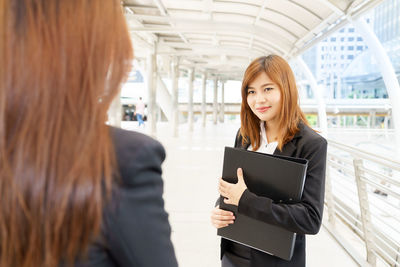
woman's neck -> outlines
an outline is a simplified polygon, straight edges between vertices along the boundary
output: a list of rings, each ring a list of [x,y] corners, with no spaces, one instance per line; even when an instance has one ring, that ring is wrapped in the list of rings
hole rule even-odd
[[[278,140],[279,130],[277,125],[273,123],[269,122],[264,122],[264,124],[266,132],[268,142],[273,142]]]

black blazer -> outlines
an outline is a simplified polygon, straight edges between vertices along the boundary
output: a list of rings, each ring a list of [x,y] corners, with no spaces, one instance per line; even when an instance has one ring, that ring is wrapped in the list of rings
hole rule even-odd
[[[178,266],[170,238],[171,230],[168,220],[168,215],[164,209],[163,192],[163,182],[161,176],[161,164],[165,158],[165,152],[160,143],[140,133],[111,128],[111,132],[115,147],[120,175],[120,179],[116,179],[114,184],[112,201],[105,210],[100,238],[89,247],[88,259],[77,262],[75,266],[86,267],[114,267],[118,266],[135,267],[154,267],[158,266],[169,267]]]
[[[302,123],[298,124],[300,129],[295,135],[292,140],[283,146],[282,151],[276,150],[274,154],[302,158],[309,160],[305,183],[301,202],[294,204],[287,204],[275,203],[269,198],[257,196],[246,189],[239,201],[238,212],[265,222],[283,227],[288,230],[297,233],[294,252],[291,261],[287,261],[251,248],[251,267],[278,266],[289,266],[298,267],[305,266],[305,234],[317,234],[321,226],[324,201],[325,174],[327,147],[327,142],[324,138]],[[238,133],[235,143],[235,148],[240,148],[247,149],[250,144],[242,145],[242,139]],[[221,238],[221,259],[231,241]]]

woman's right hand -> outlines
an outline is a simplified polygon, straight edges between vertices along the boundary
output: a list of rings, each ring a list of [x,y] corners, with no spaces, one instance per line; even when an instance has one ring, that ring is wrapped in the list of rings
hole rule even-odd
[[[218,229],[224,227],[228,226],[229,224],[233,224],[235,219],[234,215],[232,212],[220,209],[219,210],[219,205],[212,210],[211,217],[211,222],[214,227]]]

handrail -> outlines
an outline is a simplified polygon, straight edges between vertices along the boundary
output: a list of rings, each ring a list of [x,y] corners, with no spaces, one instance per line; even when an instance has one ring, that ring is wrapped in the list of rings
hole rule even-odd
[[[354,254],[355,248],[349,249],[349,243],[342,237],[336,238],[340,243],[343,239],[343,247],[347,248],[361,267],[366,263],[358,260],[363,258],[370,266],[377,266],[378,261],[391,266],[400,266],[400,230],[397,225],[400,217],[400,205],[396,206],[396,202],[400,203],[400,180],[396,178],[400,177],[400,161],[386,157],[376,155],[368,151],[333,140],[328,139],[327,177],[325,202],[328,208],[329,220],[325,227],[333,234],[339,234],[336,228],[336,221],[340,221],[362,240],[366,252],[364,256]],[[345,189],[345,195],[356,196],[356,199],[346,197],[346,201],[340,201],[344,196],[341,189]]]
[[[341,143],[337,141],[330,139],[328,139],[328,143],[343,150],[344,151],[348,152],[353,155],[363,159],[372,160],[382,164],[387,165],[398,171],[400,171],[400,161],[391,159],[383,156],[381,154],[378,158],[378,156],[370,152],[357,148],[357,147]],[[386,163],[391,163],[389,164]]]

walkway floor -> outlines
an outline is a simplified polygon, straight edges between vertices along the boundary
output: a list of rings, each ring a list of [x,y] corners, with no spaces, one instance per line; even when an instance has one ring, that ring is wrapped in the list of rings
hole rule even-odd
[[[223,151],[224,147],[233,145],[235,135],[239,125],[232,123],[217,125],[208,124],[206,128],[202,128],[201,125],[195,125],[193,133],[188,130],[187,125],[181,125],[179,129],[179,138],[172,138],[172,131],[167,124],[157,124],[157,139],[166,147],[167,157],[163,166],[164,190],[166,209],[169,213],[171,226],[173,231],[172,238],[179,264],[184,267],[215,267],[220,266],[219,255],[219,238],[216,234],[216,230],[210,224],[210,213],[218,196],[217,187],[217,182],[222,172]],[[307,267],[313,267],[327,266],[328,267],[357,266],[325,229],[321,228],[319,235],[307,237]],[[146,133],[147,129],[137,129],[137,122],[123,122],[122,127],[128,129],[138,130]]]

